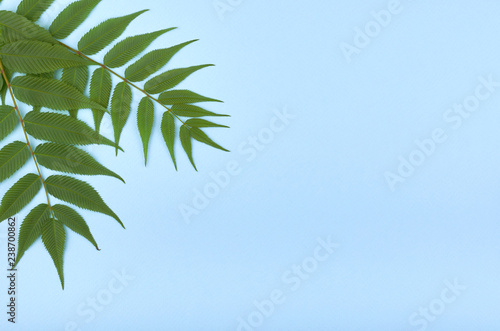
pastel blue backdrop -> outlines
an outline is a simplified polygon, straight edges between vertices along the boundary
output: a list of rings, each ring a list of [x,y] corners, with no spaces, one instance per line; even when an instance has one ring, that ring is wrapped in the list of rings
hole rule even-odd
[[[125,32],[126,36],[177,26],[152,44],[156,49],[200,38],[172,59],[168,69],[206,63],[217,64],[188,78],[181,86],[225,102],[205,105],[211,110],[232,115],[218,121],[232,128],[206,131],[218,142],[232,151],[228,154],[196,143],[194,153],[199,172],[194,171],[177,143],[178,172],[173,167],[157,125],[154,131],[146,168],[133,114],[126,126],[121,143],[127,150],[115,158],[112,148],[87,148],[97,159],[126,179],[126,185],[112,178],[87,178],[126,225],[125,231],[113,219],[96,213],[82,211],[102,251],[96,251],[85,239],[69,232],[64,263],[66,287],[62,292],[55,268],[40,239],[25,255],[19,267],[17,324],[7,323],[5,312],[0,322],[2,330],[472,330],[497,330],[500,326],[498,310],[500,258],[500,62],[499,3],[492,1],[307,1],[213,0],[123,2],[116,0],[103,0],[85,23],[66,41],[73,46],[85,32],[105,19],[149,8]],[[57,0],[39,23],[46,27],[70,0]],[[6,222],[0,225],[0,259],[6,260]],[[0,282],[0,303],[7,304],[7,280]],[[4,0],[0,8],[14,10],[18,1]],[[112,138],[108,119],[103,124],[104,133]],[[105,50],[94,57],[102,60]],[[82,111],[81,119],[92,119]],[[33,171],[30,163],[22,171]],[[1,187],[14,183],[16,176]],[[18,215],[21,220],[29,208]]]

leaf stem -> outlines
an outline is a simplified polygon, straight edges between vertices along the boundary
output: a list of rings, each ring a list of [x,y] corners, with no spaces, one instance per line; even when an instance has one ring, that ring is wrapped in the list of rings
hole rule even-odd
[[[16,100],[14,96],[10,82],[5,72],[2,61],[0,59],[0,71],[7,86],[13,102],[16,112],[21,124],[24,133],[25,139],[31,155],[34,162],[40,179],[43,185],[45,193],[47,199],[47,203],[51,214],[53,214],[53,212],[45,181],[41,173],[41,171],[30,142],[26,131],[23,119],[18,106]]]
[[[167,107],[160,102],[159,100],[148,93],[143,89],[139,87],[111,69],[105,65],[99,62],[92,59],[81,52],[64,43],[59,41],[60,44],[76,54],[90,61],[106,70],[123,81],[136,89],[141,92],[149,98],[159,104],[169,112],[183,124],[186,123],[181,119]]]

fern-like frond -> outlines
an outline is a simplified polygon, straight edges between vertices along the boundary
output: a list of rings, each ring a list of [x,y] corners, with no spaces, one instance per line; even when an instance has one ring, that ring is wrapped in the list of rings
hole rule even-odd
[[[141,14],[148,10],[143,10],[138,12],[120,17],[109,19],[101,23],[97,26],[93,28],[82,37],[78,43],[78,48],[81,53],[89,55],[92,55],[97,53],[110,44],[122,34],[130,23],[133,20]]]
[[[0,151],[0,183],[17,172],[30,158],[30,152],[28,148],[27,144],[19,141],[15,141],[3,147]]]
[[[182,49],[197,40],[188,41],[168,48],[146,51],[156,39],[175,28],[170,28],[117,40],[133,20],[147,10],[139,11],[129,15],[107,19],[83,34],[75,48],[58,40],[69,37],[86,19],[101,0],[78,0],[70,4],[60,12],[47,30],[35,23],[55,0],[21,0],[16,13],[0,10],[0,97],[4,105],[0,107],[0,141],[8,137],[21,122],[26,143],[13,139],[0,149],[0,183],[18,172],[32,158],[37,174],[27,173],[7,191],[0,202],[0,221],[16,214],[28,205],[43,187],[47,202],[31,209],[21,226],[16,264],[40,236],[56,267],[61,283],[64,289],[63,260],[66,237],[66,227],[85,238],[99,249],[84,218],[73,208],[63,204],[51,205],[51,199],[55,198],[81,208],[105,214],[124,225],[90,184],[69,175],[56,174],[45,179],[40,169],[77,175],[100,175],[111,176],[123,181],[121,177],[100,163],[88,153],[74,145],[102,144],[114,147],[118,154],[120,138],[130,116],[132,100],[138,94],[141,100],[137,108],[137,126],[142,144],[145,165],[148,161],[148,151],[155,120],[156,107],[164,108],[160,130],[176,170],[175,146],[177,138],[195,170],[192,145],[193,139],[220,150],[228,151],[205,134],[204,128],[227,127],[201,118],[224,116],[192,104],[204,102],[223,102],[186,90],[172,90],[193,73],[212,64],[175,68],[161,69]],[[110,115],[113,128],[114,142],[99,134],[101,122],[106,114]],[[89,108],[93,114],[95,131],[85,122],[77,119],[78,111]],[[102,62],[89,57],[109,47]],[[25,112],[19,100],[34,109],[22,117]],[[11,95],[14,107],[5,105],[7,93]],[[97,65],[89,81],[89,66]],[[124,71],[123,75],[115,72],[114,67]],[[119,80],[115,86],[112,76]],[[46,112],[41,109],[55,110]]]

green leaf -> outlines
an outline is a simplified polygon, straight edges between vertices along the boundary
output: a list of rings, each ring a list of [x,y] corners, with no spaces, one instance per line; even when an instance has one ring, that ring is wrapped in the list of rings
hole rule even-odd
[[[40,204],[31,210],[29,214],[25,218],[20,227],[18,242],[18,251],[15,263],[13,267],[15,267],[21,259],[26,251],[42,234],[42,224],[50,218],[50,209],[47,204]]]
[[[192,153],[191,134],[188,128],[184,125],[183,124],[180,128],[179,135],[182,146],[191,163],[196,171],[197,171],[193,158]]]
[[[90,13],[94,8],[101,0],[81,0],[72,3],[69,5],[58,15],[49,28],[50,33],[56,38],[63,39],[67,37],[88,17]]]
[[[137,117],[137,123],[143,146],[144,155],[145,161],[145,166],[147,163],[148,147],[153,125],[154,121],[154,103],[148,97],[144,97],[139,104],[138,108]]]
[[[90,155],[86,152],[76,147],[69,145],[63,145],[51,143],[46,143],[37,146],[34,153],[40,165],[52,170],[75,174],[86,175],[102,175],[114,177],[124,182],[124,180],[118,175],[105,167],[98,162]]]
[[[107,67],[114,68],[120,67],[124,65],[136,56],[147,48],[154,40],[163,34],[176,28],[171,28],[150,33],[129,37],[118,43],[104,56],[103,62]]]
[[[79,91],[73,87],[56,79],[42,78],[31,76],[18,76],[13,79],[11,84],[16,98],[23,102],[33,106],[40,106],[56,110],[95,108],[106,111],[102,106],[91,101]]]
[[[36,195],[40,190],[42,184],[38,175],[34,174],[27,174],[16,182],[5,194],[0,205],[0,222],[14,215],[23,209]]]
[[[79,92],[83,93],[87,85],[88,80],[89,70],[87,66],[80,66],[78,67],[64,68],[61,79],[65,83],[76,88]],[[70,115],[75,118],[77,117],[78,109],[69,110]]]
[[[42,240],[44,245],[51,257],[59,275],[60,280],[63,290],[64,288],[63,260],[66,238],[64,226],[58,221],[51,218],[42,223]]]
[[[17,9],[17,14],[21,15],[34,22],[36,22],[40,17],[50,6],[55,0],[22,0]]]
[[[194,42],[197,40],[193,40],[168,48],[164,49],[154,50],[146,54],[141,58],[131,65],[126,69],[125,74],[126,79],[133,82],[137,82],[141,81],[145,79],[159,70],[170,61],[170,60],[176,53],[189,44]]]
[[[90,62],[68,51],[65,47],[44,42],[32,40],[21,40],[7,44],[0,48],[0,56],[5,66],[9,67],[12,71],[17,72],[33,74],[52,72],[58,69],[86,65]]]
[[[195,117],[212,116],[216,116],[225,117],[230,115],[217,114],[209,111],[197,106],[188,104],[176,104],[171,107],[171,109],[172,113],[178,116],[183,117]]]
[[[110,72],[101,67],[95,70],[93,74],[91,79],[90,90],[90,100],[100,105],[105,108],[107,108],[109,103],[111,93],[112,83]],[[95,129],[98,133],[100,130],[100,125],[104,114],[101,110],[97,109],[92,109],[93,113],[94,121],[95,125]]]
[[[104,111],[108,111],[98,104],[90,100],[75,88],[61,81],[53,79],[42,78],[31,76],[17,76],[11,82],[16,98],[30,105],[36,106],[40,106],[56,110],[95,108]]]
[[[164,92],[158,97],[159,102],[165,105],[186,104],[202,102],[207,102],[211,101],[216,102],[223,102],[216,99],[208,98],[188,90],[172,90],[170,91]]]
[[[18,116],[14,107],[6,105],[2,105],[0,108],[0,142],[15,129],[20,122]]]
[[[200,129],[196,127],[191,127],[189,130],[191,134],[191,136],[195,139],[212,147],[219,149],[223,151],[229,152],[230,151],[222,147],[216,143],[211,139]]]
[[[57,198],[82,208],[97,212],[99,212],[114,218],[124,227],[117,215],[108,207],[94,188],[85,182],[71,177],[60,175],[54,175],[49,177],[45,181],[48,193]]]
[[[83,93],[87,85],[89,73],[88,66],[75,66],[69,67],[64,69],[62,75],[61,80],[65,83],[75,88],[80,92]]]
[[[115,88],[113,94],[111,102],[111,117],[114,130],[114,137],[116,145],[118,145],[120,139],[121,133],[129,117],[132,98],[132,92],[130,86],[124,82],[120,82]],[[116,149],[116,153],[118,153],[118,149]]]
[[[3,10],[0,10],[0,27],[3,40],[7,43],[15,42],[19,40],[28,39],[42,41],[50,43],[57,44],[57,40],[53,38],[49,32],[43,28],[37,25],[33,22],[22,16],[12,12]]]
[[[161,131],[166,144],[169,151],[169,153],[174,164],[175,169],[177,170],[177,168],[174,150],[175,134],[175,118],[169,111],[165,111],[163,115],[161,125]]]
[[[176,86],[193,73],[201,69],[206,67],[213,66],[211,63],[206,65],[201,65],[184,68],[170,70],[159,75],[154,77],[148,81],[146,83],[144,87],[145,91],[150,94],[156,94],[171,89]]]
[[[186,125],[192,127],[199,127],[197,128],[206,127],[218,127],[229,128],[228,126],[217,124],[203,119],[199,119],[198,118],[194,119],[190,119],[185,122]]]
[[[0,97],[2,101],[2,104],[6,105],[5,104],[6,100],[6,96],[8,91],[9,90],[7,84],[5,83],[5,79],[2,74],[0,80],[2,80],[2,87],[0,91]],[[12,77],[12,75],[9,69],[4,67],[5,75],[7,77],[7,81],[10,81]],[[2,34],[1,26],[0,28],[0,40],[1,38],[1,32]],[[1,136],[1,132],[0,134]]]
[[[53,72],[48,72],[36,74],[31,75],[34,76],[44,78],[52,78],[50,79],[54,78],[55,74],[55,71],[51,71]]]
[[[46,72],[48,73],[34,74],[32,75],[34,76],[44,78],[54,78],[55,74],[55,72]],[[33,106],[32,111],[41,111],[42,107],[40,106]]]
[[[79,51],[85,54],[90,55],[96,54],[115,40],[123,33],[132,20],[147,10],[143,10],[132,14],[120,17],[109,19],[101,23],[97,26],[93,28],[82,37],[78,43],[78,47]]]
[[[25,115],[24,122],[27,133],[37,139],[50,141],[55,143],[80,145],[101,144],[116,147],[114,143],[105,137],[97,133],[84,122],[62,114],[43,112],[29,112]]]
[[[30,158],[31,154],[28,148],[27,144],[19,141],[15,141],[3,147],[0,151],[0,182],[1,182],[8,178],[18,171]]]
[[[76,233],[80,235],[88,240],[99,250],[99,248],[87,224],[83,218],[72,208],[61,204],[57,204],[52,207],[54,215],[57,219],[59,221],[66,226]]]

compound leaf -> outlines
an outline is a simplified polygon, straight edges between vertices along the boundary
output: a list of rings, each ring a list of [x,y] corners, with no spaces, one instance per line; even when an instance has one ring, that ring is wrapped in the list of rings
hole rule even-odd
[[[89,55],[95,54],[107,46],[120,36],[131,22],[135,18],[148,10],[143,10],[138,12],[124,16],[106,20],[90,30],[82,37],[78,43],[78,48],[80,52]]]
[[[18,171],[29,159],[31,155],[29,150],[27,144],[19,141],[15,141],[3,147],[0,151],[0,182],[1,182],[8,178]]]
[[[114,177],[124,182],[120,176],[105,167],[98,162],[88,153],[76,147],[69,145],[64,145],[52,143],[45,143],[40,145],[35,149],[34,153],[40,165],[52,170],[74,174],[87,175],[104,175]]]
[[[56,38],[63,39],[67,37],[88,17],[90,13],[94,8],[101,0],[81,0],[72,3],[69,5],[58,15],[49,28],[50,33]]]
[[[105,214],[114,218],[124,227],[117,215],[108,207],[94,188],[86,182],[68,176],[60,175],[55,175],[48,177],[45,181],[48,193],[57,198],[82,208]]]

